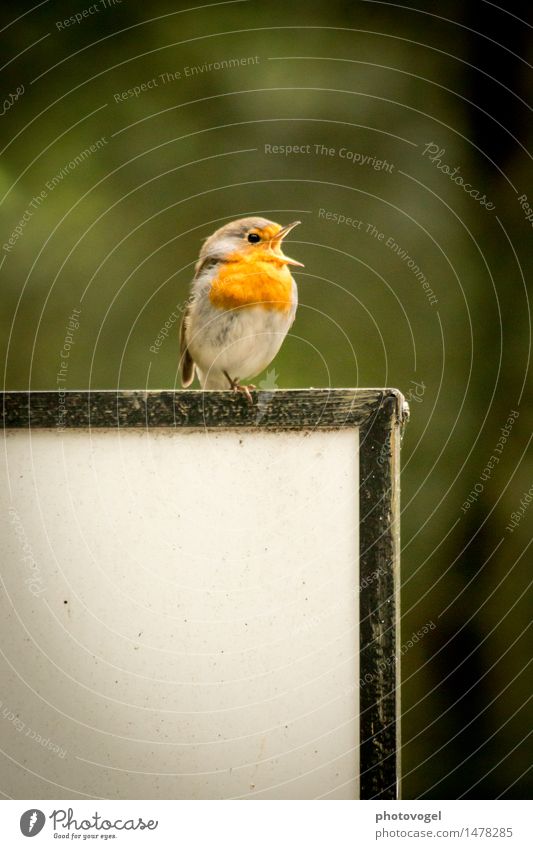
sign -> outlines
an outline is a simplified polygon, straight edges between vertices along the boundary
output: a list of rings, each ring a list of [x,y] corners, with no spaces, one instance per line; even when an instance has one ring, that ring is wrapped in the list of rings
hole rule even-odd
[[[259,391],[254,406],[228,392],[51,392],[3,394],[4,458],[0,505],[4,557],[1,626],[0,746],[9,755],[4,765],[4,791],[14,798],[311,799],[395,798],[398,792],[398,722],[399,442],[406,406],[396,390],[335,390]]]

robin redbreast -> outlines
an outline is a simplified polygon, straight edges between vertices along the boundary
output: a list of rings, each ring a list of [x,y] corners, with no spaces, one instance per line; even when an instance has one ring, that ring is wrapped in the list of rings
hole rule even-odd
[[[241,384],[239,380],[253,377],[265,369],[277,354],[286,335],[294,320],[297,306],[297,287],[288,267],[304,265],[284,255],[281,242],[294,227],[302,222],[296,221],[284,227],[263,217],[247,217],[229,223],[218,229],[203,244],[195,270],[190,299],[185,310],[180,330],[180,364],[182,384],[185,388],[192,383],[196,372],[203,389],[230,389],[236,392],[243,392],[250,402],[253,384]]]

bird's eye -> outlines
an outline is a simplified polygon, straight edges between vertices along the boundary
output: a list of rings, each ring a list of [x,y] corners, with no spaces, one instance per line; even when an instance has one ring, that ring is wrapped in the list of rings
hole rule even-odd
[[[250,243],[258,243],[261,239],[260,235],[256,233],[250,233],[247,238]]]

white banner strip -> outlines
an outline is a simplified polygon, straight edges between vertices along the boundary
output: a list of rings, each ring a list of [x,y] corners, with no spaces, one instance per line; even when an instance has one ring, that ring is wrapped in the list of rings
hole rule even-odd
[[[387,803],[368,801],[157,801],[150,800],[99,801],[10,800],[0,803],[0,823],[3,846],[28,846],[28,838],[37,837],[35,847],[56,846],[67,839],[81,844],[102,845],[102,840],[119,846],[184,847],[195,849],[276,849],[286,847],[350,849],[369,846],[444,847],[462,846],[519,848],[532,846],[531,827],[527,820],[528,803],[517,801],[409,801]]]

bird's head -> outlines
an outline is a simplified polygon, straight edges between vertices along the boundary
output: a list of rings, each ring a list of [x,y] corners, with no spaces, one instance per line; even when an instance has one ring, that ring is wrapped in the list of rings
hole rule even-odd
[[[230,261],[241,258],[271,260],[286,265],[303,267],[303,263],[286,256],[282,250],[282,242],[289,232],[301,222],[296,221],[284,227],[265,218],[253,216],[237,220],[229,223],[220,228],[205,241],[200,254],[199,265],[207,259],[211,259],[219,261]]]

